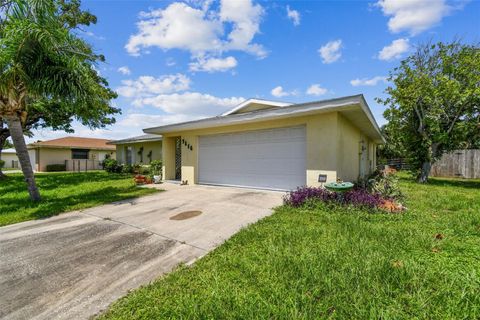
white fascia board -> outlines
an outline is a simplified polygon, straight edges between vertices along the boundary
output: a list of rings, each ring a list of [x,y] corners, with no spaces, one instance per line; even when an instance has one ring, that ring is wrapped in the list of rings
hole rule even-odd
[[[273,101],[257,99],[249,99],[245,101],[244,101],[234,108],[222,114],[221,115],[221,116],[225,116],[230,115],[244,108],[253,103],[267,105],[275,107],[283,107],[292,105],[292,103]]]

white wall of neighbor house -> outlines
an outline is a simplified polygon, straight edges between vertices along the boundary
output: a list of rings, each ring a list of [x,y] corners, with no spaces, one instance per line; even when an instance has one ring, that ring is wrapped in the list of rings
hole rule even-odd
[[[5,161],[5,168],[19,168],[20,170],[20,165],[18,157],[15,153],[2,153],[1,158],[1,160]],[[31,164],[33,169],[36,170],[35,167],[35,154],[36,156],[35,150],[31,149],[32,150],[28,150],[29,155]]]

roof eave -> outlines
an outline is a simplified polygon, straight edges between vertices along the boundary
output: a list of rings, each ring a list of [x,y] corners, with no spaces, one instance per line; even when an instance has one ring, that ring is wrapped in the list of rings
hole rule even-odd
[[[143,129],[144,133],[155,134],[166,134],[190,130],[204,129],[211,127],[229,126],[244,123],[258,122],[294,116],[302,116],[311,114],[322,113],[333,111],[340,111],[353,107],[351,106],[359,105],[369,120],[378,136],[371,138],[377,143],[386,143],[363,95],[356,95],[346,97],[328,100],[298,104],[286,107],[252,113],[238,114],[227,116],[221,116],[194,121]]]

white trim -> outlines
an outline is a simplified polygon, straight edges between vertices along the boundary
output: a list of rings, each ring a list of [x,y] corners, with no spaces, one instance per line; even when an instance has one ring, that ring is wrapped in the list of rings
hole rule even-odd
[[[205,183],[200,183],[197,185],[212,186],[227,187],[231,187],[245,189],[265,190],[280,192],[288,192],[293,190],[282,189],[270,188],[263,188],[256,186],[234,185],[236,184],[223,184]]]
[[[244,108],[245,108],[251,104],[258,104],[270,106],[275,107],[284,107],[292,105],[292,103],[281,102],[265,100],[255,99],[249,99],[245,101],[244,101],[234,108],[222,114],[221,115],[221,116],[225,116],[230,115]]]

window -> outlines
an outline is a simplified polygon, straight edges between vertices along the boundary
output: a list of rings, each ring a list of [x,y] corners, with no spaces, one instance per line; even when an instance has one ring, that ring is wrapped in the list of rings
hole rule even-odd
[[[132,158],[133,149],[130,145],[129,147],[125,147],[126,157],[126,163],[128,164],[132,164],[133,159]]]
[[[89,159],[89,150],[87,149],[72,149],[72,159]]]

